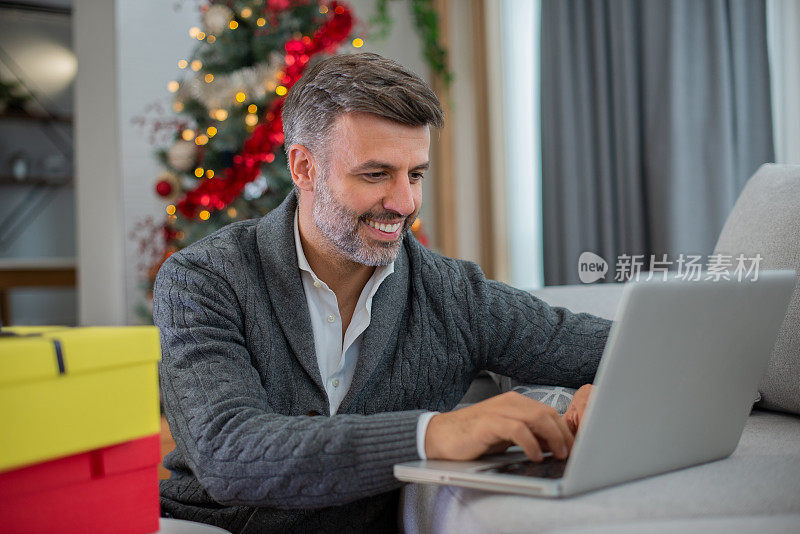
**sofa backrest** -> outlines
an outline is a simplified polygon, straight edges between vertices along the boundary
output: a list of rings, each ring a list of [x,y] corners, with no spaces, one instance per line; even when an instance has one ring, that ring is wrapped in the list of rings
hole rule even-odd
[[[735,256],[742,254],[749,258],[759,254],[762,258],[758,269],[793,269],[800,273],[800,165],[765,164],[748,181],[725,224],[713,253]],[[800,414],[800,279],[798,279],[784,322],[781,328],[765,375],[759,389],[763,399],[758,407]]]

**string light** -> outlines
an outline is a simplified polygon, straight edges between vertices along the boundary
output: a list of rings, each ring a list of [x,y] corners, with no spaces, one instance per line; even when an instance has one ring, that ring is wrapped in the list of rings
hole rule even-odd
[[[208,169],[205,174],[208,179],[210,179],[214,177],[214,171],[210,169]]]
[[[248,18],[252,15],[252,11],[249,7],[245,7],[241,12],[241,16],[244,18]]]
[[[165,210],[168,215],[174,215],[176,211],[176,206],[171,204],[166,206]]]
[[[200,60],[194,59],[190,64],[190,68],[194,71],[199,71],[202,67],[202,63]]]
[[[205,39],[206,35],[205,33],[201,31],[201,32],[198,33],[197,38],[198,40],[202,40]]]
[[[231,20],[229,23],[229,28],[232,30],[234,30],[238,28],[238,22],[234,20]]]
[[[209,140],[207,136],[203,135],[199,135],[195,140],[195,143],[199,146],[201,146],[207,144]]]
[[[322,14],[326,14],[328,11],[328,7],[323,5],[319,7],[319,12]]]
[[[258,113],[257,112],[257,106],[254,104],[250,104],[248,107],[248,112],[252,114]]]
[[[206,132],[209,138],[214,136],[217,132],[217,128],[213,126],[211,126],[207,128]]]
[[[195,169],[194,173],[197,178],[199,178],[203,176],[205,171],[204,170],[202,167],[199,167]]]
[[[258,123],[258,119],[257,115],[253,114],[247,114],[245,118],[245,123],[249,126],[254,126]]]
[[[179,101],[175,101],[173,104],[173,110],[177,113],[181,112],[184,108],[184,104],[183,103]]]
[[[257,26],[262,27],[266,24],[266,19],[262,17],[259,17],[256,22]]]
[[[222,109],[218,109],[215,118],[219,121],[224,121],[226,120],[228,116],[228,112],[226,110]]]
[[[197,37],[201,32],[200,28],[196,27],[191,27],[189,31],[189,34],[191,38],[197,38]]]
[[[189,141],[193,140],[195,136],[195,132],[191,129],[184,129],[182,133],[182,138],[187,141]]]
[[[236,101],[240,103],[244,102],[246,98],[246,94],[245,93],[240,91],[241,92],[236,93],[235,98]]]
[[[202,210],[199,214],[199,218],[204,221],[208,220],[210,217],[210,212],[206,210]]]
[[[207,40],[208,43],[213,43],[216,41],[216,37],[213,35],[209,35],[206,40]]]
[[[235,207],[230,207],[227,211],[227,213],[230,218],[234,218],[236,217],[238,213]]]
[[[178,61],[178,66],[180,69],[184,69],[187,68],[189,62],[184,59],[182,59]]]
[[[178,82],[173,80],[174,81],[170,81],[167,85],[167,88],[169,92],[174,93],[179,89],[179,84]]]
[[[214,79],[214,75],[210,73],[207,73],[204,78],[206,83],[211,83]]]
[[[275,91],[278,96],[283,96],[287,94],[288,90],[285,86],[281,85],[280,85],[276,87]]]
[[[364,41],[360,38],[355,38],[352,42],[352,46],[356,48],[359,48],[363,46],[364,45]]]

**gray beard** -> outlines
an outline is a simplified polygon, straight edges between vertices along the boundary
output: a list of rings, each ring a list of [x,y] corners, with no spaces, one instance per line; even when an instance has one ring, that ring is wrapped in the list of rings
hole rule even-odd
[[[336,247],[342,253],[353,262],[369,266],[382,266],[390,264],[397,258],[403,240],[410,226],[408,217],[397,241],[387,242],[376,241],[372,244],[368,244],[359,233],[359,226],[362,219],[358,214],[339,203],[328,188],[326,176],[321,175],[317,181],[317,186],[314,191],[313,208],[313,218],[315,223],[320,230]],[[376,216],[375,220],[382,220]],[[368,218],[373,218],[366,214]]]

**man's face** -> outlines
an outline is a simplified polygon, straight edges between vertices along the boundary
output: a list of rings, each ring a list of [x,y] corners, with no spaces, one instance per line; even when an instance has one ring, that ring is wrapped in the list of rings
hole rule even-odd
[[[430,136],[428,127],[409,127],[370,114],[348,113],[338,117],[329,136],[326,154],[314,186],[313,209],[314,221],[324,237],[334,246],[335,250],[353,262],[373,266],[390,264],[397,257],[404,235],[415,221],[422,202],[422,177],[428,166]]]

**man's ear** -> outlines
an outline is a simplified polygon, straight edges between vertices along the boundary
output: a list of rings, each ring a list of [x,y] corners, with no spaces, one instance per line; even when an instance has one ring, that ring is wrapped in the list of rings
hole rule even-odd
[[[294,144],[290,146],[288,156],[289,164],[289,168],[294,184],[302,190],[313,191],[315,182],[318,172],[317,163],[313,155],[306,146],[299,144]]]

